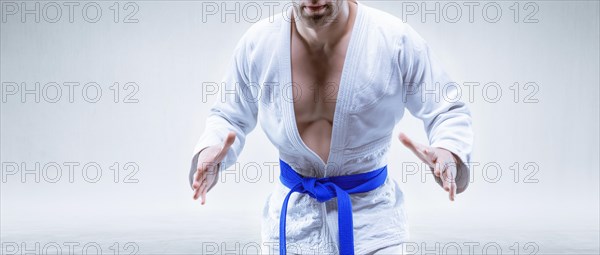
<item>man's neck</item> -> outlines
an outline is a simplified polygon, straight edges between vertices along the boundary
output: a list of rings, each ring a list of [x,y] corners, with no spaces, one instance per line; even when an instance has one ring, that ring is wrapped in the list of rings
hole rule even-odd
[[[338,6],[339,10],[336,10],[337,14],[333,19],[321,25],[312,26],[298,19],[293,19],[293,26],[295,31],[311,50],[315,52],[324,52],[326,53],[333,49],[342,38],[351,32],[356,14],[357,4],[354,0],[348,0],[342,2],[341,6]]]

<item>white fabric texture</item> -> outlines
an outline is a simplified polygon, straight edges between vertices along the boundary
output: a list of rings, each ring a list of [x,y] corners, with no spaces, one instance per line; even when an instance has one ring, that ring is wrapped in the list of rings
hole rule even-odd
[[[470,161],[473,137],[470,111],[462,101],[447,99],[459,98],[456,86],[448,86],[443,94],[425,96],[424,86],[430,92],[438,82],[438,90],[452,81],[428,46],[425,40],[408,25],[396,17],[359,2],[356,20],[352,33],[342,74],[334,117],[329,163],[325,162],[304,144],[297,130],[292,99],[290,48],[291,22],[291,10],[256,23],[245,33],[235,48],[232,61],[222,85],[223,99],[219,98],[212,107],[204,132],[197,143],[193,155],[210,145],[221,144],[228,132],[233,130],[238,136],[221,165],[221,170],[233,165],[242,151],[246,136],[260,123],[264,132],[279,151],[279,156],[303,176],[321,177],[345,175],[368,172],[386,165],[394,127],[402,118],[406,109],[423,122],[430,146],[445,148],[460,158],[458,173],[464,181],[457,184],[460,193],[468,186],[469,169],[465,163]],[[355,248],[356,254],[365,254],[408,241],[409,236],[403,193],[396,181],[390,178],[383,185],[370,192],[352,195]],[[338,251],[337,203],[336,198],[322,204],[304,194],[295,193],[291,196],[287,216],[287,240],[289,253],[325,253]],[[263,244],[278,244],[280,212],[283,200],[289,189],[276,181],[274,189],[264,205],[261,236]],[[269,245],[272,253],[278,253],[278,245]],[[195,156],[190,173],[190,183],[195,168]]]

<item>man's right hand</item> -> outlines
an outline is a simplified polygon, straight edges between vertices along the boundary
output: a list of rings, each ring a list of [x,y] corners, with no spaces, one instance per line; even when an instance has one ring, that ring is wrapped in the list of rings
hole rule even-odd
[[[223,144],[210,146],[201,151],[198,157],[197,170],[194,176],[194,181],[192,186],[194,190],[193,200],[197,200],[200,196],[202,199],[200,204],[204,205],[206,200],[206,194],[209,188],[215,184],[218,172],[218,165],[224,158],[226,156],[229,149],[235,140],[236,136],[234,132],[229,132],[226,139],[224,140]]]

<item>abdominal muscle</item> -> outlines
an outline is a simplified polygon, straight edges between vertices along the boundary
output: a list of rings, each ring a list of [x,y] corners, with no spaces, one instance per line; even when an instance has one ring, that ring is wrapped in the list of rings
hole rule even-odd
[[[326,163],[328,159],[330,147],[332,130],[332,121],[322,118],[320,119],[304,123],[300,122],[298,123],[299,133],[306,146],[312,150]]]

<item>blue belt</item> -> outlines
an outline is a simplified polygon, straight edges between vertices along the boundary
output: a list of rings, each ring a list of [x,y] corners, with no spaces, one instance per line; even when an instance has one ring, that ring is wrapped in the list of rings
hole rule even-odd
[[[352,215],[352,206],[349,194],[368,192],[375,189],[383,184],[387,177],[387,166],[378,169],[370,172],[352,175],[322,178],[304,177],[300,175],[295,171],[285,162],[280,159],[280,167],[281,171],[280,180],[287,187],[291,189],[285,198],[281,212],[280,221],[280,254],[286,255],[286,216],[289,198],[292,193],[297,192],[307,194],[321,203],[337,197],[338,209],[339,243],[340,241],[340,254],[354,254],[353,226]]]

